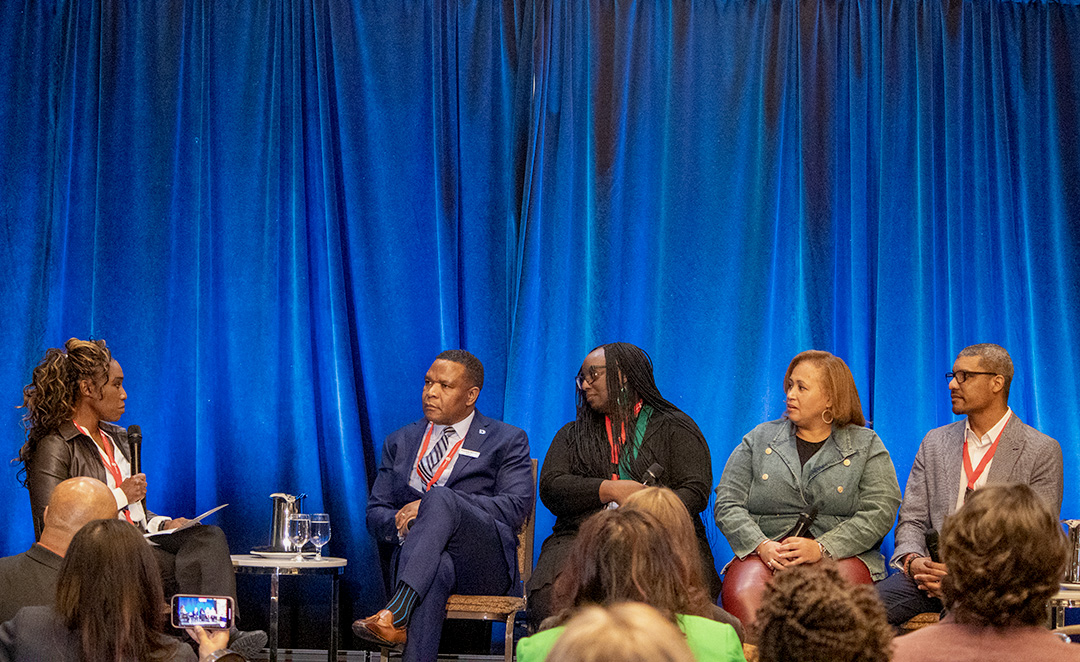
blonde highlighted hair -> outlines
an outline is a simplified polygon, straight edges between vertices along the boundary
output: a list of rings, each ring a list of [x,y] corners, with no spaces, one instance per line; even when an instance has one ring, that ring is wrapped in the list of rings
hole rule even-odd
[[[564,662],[694,662],[694,657],[682,632],[655,609],[643,603],[620,603],[606,607],[592,606],[586,607],[568,621],[565,630],[551,649],[546,659]]]

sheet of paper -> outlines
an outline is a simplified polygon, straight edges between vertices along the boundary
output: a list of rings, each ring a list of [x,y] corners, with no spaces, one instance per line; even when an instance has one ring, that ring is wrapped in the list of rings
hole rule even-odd
[[[201,523],[203,519],[223,508],[230,505],[226,503],[213,508],[190,520],[182,526],[172,529],[165,530],[154,533],[145,533],[144,537],[151,540],[155,537],[159,536],[170,535],[178,531],[188,528],[197,524]]]

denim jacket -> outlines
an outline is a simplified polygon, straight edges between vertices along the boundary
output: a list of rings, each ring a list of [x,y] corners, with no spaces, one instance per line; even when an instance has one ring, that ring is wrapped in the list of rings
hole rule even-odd
[[[800,466],[793,423],[782,419],[764,423],[751,430],[729,457],[716,491],[715,514],[717,523],[737,557],[744,558],[766,539],[777,539],[791,529],[800,513],[813,504],[820,510],[810,532],[834,559],[857,556],[864,562],[875,580],[885,578],[885,561],[879,550],[882,539],[891,529],[901,501],[901,494],[891,458],[877,434],[870,429],[853,425],[835,428],[823,447],[804,466]]]

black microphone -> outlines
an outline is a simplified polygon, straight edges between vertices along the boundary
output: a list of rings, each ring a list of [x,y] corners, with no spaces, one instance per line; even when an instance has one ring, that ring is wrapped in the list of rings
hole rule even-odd
[[[819,508],[815,505],[811,505],[808,509],[800,514],[798,519],[790,531],[780,538],[781,541],[789,537],[795,537],[812,538],[809,532],[811,526],[816,518]]]
[[[653,463],[645,472],[645,476],[642,481],[642,484],[648,486],[656,486],[659,482],[659,477],[664,473],[664,468],[657,463]]]
[[[130,425],[127,429],[130,453],[130,458],[131,474],[134,475],[141,473],[141,452],[142,434],[139,425]]]
[[[141,454],[142,434],[139,425],[132,425],[127,428],[130,456],[131,476],[141,473]],[[139,501],[142,506],[145,513],[145,497]]]
[[[936,563],[940,563],[939,544],[939,532],[933,528],[925,532],[924,538],[930,560]]]

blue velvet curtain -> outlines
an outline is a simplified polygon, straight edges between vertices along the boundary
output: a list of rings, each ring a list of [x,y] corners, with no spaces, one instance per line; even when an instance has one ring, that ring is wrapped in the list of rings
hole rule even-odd
[[[1080,469],[1076,378],[1080,281],[1080,7],[1075,3],[936,0],[725,0],[669,3],[508,0],[501,2],[192,2],[180,3],[7,2],[0,4],[0,133],[1,297],[11,305],[0,330],[7,457],[21,446],[19,391],[45,349],[73,336],[106,338],[125,370],[129,409],[120,423],[143,426],[151,508],[183,516],[228,501],[217,518],[237,553],[266,541],[272,491],[307,492],[309,511],[330,511],[335,527],[329,553],[348,556],[353,617],[381,606],[375,548],[363,525],[367,492],[385,434],[418,416],[422,374],[439,349],[463,346],[482,358],[488,373],[479,408],[526,429],[539,459],[557,428],[573,416],[573,376],[588,348],[612,340],[634,341],[652,354],[661,391],[695,418],[711,443],[715,479],[742,433],[782,412],[781,376],[792,354],[811,347],[833,350],[851,365],[867,412],[893,456],[902,485],[924,431],[952,420],[943,375],[962,346],[988,340],[1010,348],[1018,369],[1010,401],[1020,417],[1063,442],[1067,475]],[[0,538],[0,554],[21,552],[32,540],[28,500],[11,467],[0,483],[9,516]],[[1063,514],[1076,516],[1080,494],[1068,480]],[[547,535],[553,518],[540,508],[537,537]],[[730,553],[716,534],[718,562]]]

